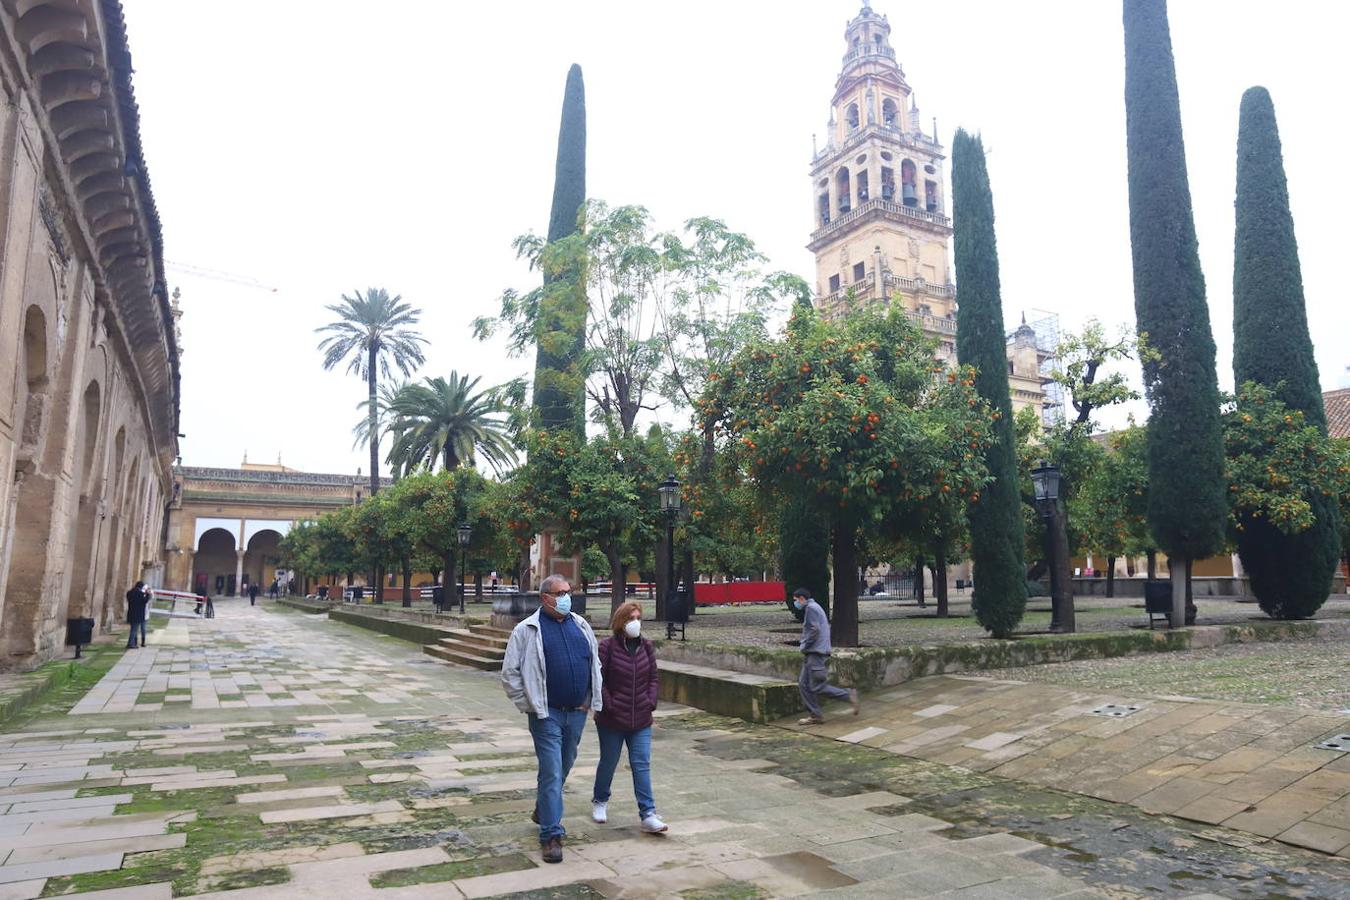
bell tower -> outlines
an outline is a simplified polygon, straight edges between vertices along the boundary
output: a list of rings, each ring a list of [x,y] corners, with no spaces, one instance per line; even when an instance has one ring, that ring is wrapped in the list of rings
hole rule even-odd
[[[890,42],[892,26],[865,1],[861,10],[845,28],[846,48],[833,96],[825,146],[814,153],[811,169],[814,227],[808,247],[816,257],[816,306],[827,316],[845,314],[850,304],[899,303],[927,333],[940,341],[942,357],[954,359],[956,297],[949,270],[948,243],[952,233],[943,184],[944,148],[923,130],[915,97]]]

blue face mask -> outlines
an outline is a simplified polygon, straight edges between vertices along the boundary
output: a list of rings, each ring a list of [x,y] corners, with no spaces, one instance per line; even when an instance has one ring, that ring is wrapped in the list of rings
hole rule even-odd
[[[804,603],[802,600],[794,598],[793,602],[793,606],[798,610],[804,609]]]
[[[555,600],[556,608],[557,612],[563,615],[570,615],[572,603],[570,594],[564,593],[557,596]]]

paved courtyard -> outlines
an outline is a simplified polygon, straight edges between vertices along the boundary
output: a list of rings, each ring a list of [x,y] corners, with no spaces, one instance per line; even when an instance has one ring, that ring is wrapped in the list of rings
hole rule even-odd
[[[1123,805],[863,746],[671,708],[660,710],[654,753],[657,802],[672,826],[668,836],[639,835],[630,785],[619,772],[609,826],[594,826],[585,815],[596,751],[589,734],[569,785],[566,858],[562,865],[542,865],[532,825],[533,758],[523,720],[506,701],[494,676],[435,663],[411,645],[298,612],[226,602],[215,620],[162,622],[145,650],[101,649],[85,686],[59,695],[0,738],[0,900],[69,894],[125,900],[195,896],[215,898],[626,897],[744,898],[803,895],[878,897],[1350,897],[1350,870],[1338,860],[1274,843],[1254,844],[1238,832],[1176,824]],[[915,685],[916,694],[955,689],[944,679]],[[854,720],[838,727],[884,727]]]

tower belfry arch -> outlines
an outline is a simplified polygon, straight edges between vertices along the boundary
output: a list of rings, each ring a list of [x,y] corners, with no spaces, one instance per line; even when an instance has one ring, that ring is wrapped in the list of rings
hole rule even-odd
[[[891,28],[887,17],[874,11],[868,1],[845,28],[845,51],[833,95],[825,145],[814,153],[811,172],[815,221],[808,248],[816,255],[816,306],[827,316],[845,314],[849,308],[881,303],[899,305],[939,344],[941,356],[955,360],[956,290],[951,281],[948,245],[953,230],[946,208],[943,168],[946,156],[935,135],[923,132],[917,101],[890,42]]]

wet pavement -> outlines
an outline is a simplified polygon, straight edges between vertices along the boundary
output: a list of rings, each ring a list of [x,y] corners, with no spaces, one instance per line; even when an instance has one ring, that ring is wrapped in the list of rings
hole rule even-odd
[[[1131,806],[864,746],[672,708],[660,710],[653,746],[657,804],[672,828],[666,836],[641,835],[625,768],[617,775],[609,826],[589,822],[587,801],[597,750],[589,730],[568,788],[566,860],[543,866],[530,814],[535,763],[524,720],[506,701],[495,676],[432,662],[415,646],[295,611],[225,602],[213,621],[177,620],[153,632],[150,648],[98,650],[80,690],[65,692],[0,736],[0,899],[75,894],[117,900],[198,896],[222,898],[527,896],[732,898],[807,895],[875,897],[1126,897],[1131,896],[1350,897],[1350,863],[1234,832],[1147,814]]]

